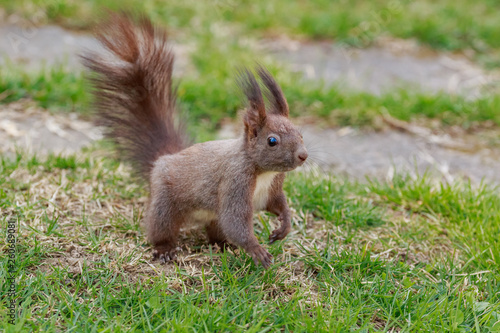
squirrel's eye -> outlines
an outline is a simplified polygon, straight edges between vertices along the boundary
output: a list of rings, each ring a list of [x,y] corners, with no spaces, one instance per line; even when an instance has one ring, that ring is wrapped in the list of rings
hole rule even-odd
[[[278,141],[275,137],[270,137],[269,136],[268,141],[269,146],[273,147],[273,146],[277,145]]]

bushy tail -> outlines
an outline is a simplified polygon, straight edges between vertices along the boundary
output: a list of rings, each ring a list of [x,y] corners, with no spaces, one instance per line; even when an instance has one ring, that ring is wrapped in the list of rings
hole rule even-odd
[[[167,35],[165,31],[153,26],[147,18],[143,17],[136,24],[128,14],[111,14],[110,18],[98,28],[96,36],[105,49],[102,53],[87,53],[82,56],[83,64],[93,73],[91,77],[96,104],[98,124],[105,127],[105,135],[117,144],[121,156],[132,163],[139,174],[147,179],[155,160],[162,155],[175,153],[186,147],[188,143],[187,137],[179,124],[174,118],[176,106],[176,94],[172,87],[172,75],[174,56],[167,44]]]

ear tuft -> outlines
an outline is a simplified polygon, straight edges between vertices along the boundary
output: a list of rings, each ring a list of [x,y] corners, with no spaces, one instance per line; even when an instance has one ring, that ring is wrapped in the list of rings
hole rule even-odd
[[[285,97],[280,87],[271,74],[266,68],[261,65],[257,65],[257,72],[262,81],[266,87],[265,94],[271,105],[270,112],[276,114],[287,117],[289,116],[289,110],[287,102]]]
[[[241,69],[237,80],[239,85],[249,101],[249,106],[245,114],[244,119],[245,126],[248,133],[254,136],[256,136],[258,130],[264,126],[266,118],[265,103],[258,83],[254,75],[247,69]]]

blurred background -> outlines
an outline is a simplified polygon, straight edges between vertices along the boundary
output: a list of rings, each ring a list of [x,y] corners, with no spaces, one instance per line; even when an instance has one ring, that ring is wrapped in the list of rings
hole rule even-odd
[[[396,169],[415,174],[427,170],[449,181],[461,176],[479,182],[482,178],[498,183],[500,175],[497,171],[500,154],[499,70],[500,66],[500,3],[493,0],[462,0],[320,1],[257,0],[247,1],[225,0],[206,1],[126,0],[82,1],[70,0],[18,1],[0,0],[0,153],[8,157],[21,148],[37,154],[77,152],[100,138],[100,131],[91,124],[91,97],[77,54],[82,50],[99,48],[92,36],[92,30],[109,9],[143,12],[157,24],[168,28],[176,58],[175,76],[179,85],[179,108],[187,116],[191,133],[197,141],[237,136],[239,130],[238,113],[244,104],[235,84],[235,71],[240,65],[252,66],[257,61],[270,68],[287,96],[294,121],[301,126],[311,153],[311,163],[324,169],[356,178],[368,176],[391,178]]]

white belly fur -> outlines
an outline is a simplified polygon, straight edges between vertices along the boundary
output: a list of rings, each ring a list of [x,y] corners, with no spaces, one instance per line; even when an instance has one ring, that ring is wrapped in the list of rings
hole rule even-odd
[[[218,219],[217,218],[216,213],[210,210],[209,210],[202,209],[191,212],[191,213],[185,224],[182,226],[181,230],[185,231],[188,230],[192,229],[196,229],[202,226],[206,226],[210,221]]]
[[[197,210],[192,213],[192,219],[199,221],[204,221],[208,222],[212,220],[216,219],[216,215],[214,211],[199,209],[201,210]]]
[[[267,202],[269,195],[269,191],[274,179],[278,172],[267,172],[258,176],[256,181],[256,185],[253,197],[253,204],[254,210],[261,210],[265,208],[267,204]]]

